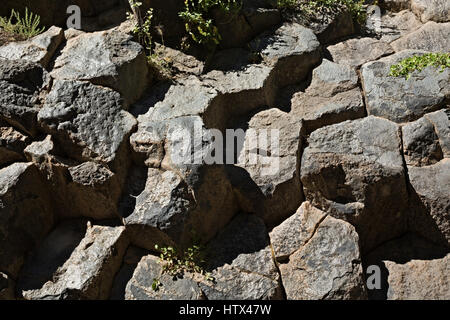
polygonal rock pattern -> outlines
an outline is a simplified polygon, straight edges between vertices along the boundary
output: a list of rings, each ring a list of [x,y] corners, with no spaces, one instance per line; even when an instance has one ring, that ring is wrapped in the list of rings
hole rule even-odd
[[[410,166],[414,166],[418,167],[435,164],[444,158],[450,158],[450,122],[448,112],[442,110],[427,114],[416,121],[408,123],[402,126],[403,147],[406,164]]]
[[[50,79],[46,71],[38,64],[24,60],[12,60],[0,59],[0,117],[14,127],[33,136],[37,131],[37,122],[36,117],[39,110],[43,103],[43,98],[40,91],[49,87]]]
[[[43,67],[46,68],[50,62],[59,45],[63,42],[64,36],[64,30],[54,26],[45,32],[26,41],[20,42],[13,42],[1,47],[0,48],[0,58],[12,60],[25,60],[39,64]]]
[[[57,150],[50,134],[44,140],[31,143],[24,151],[26,158],[38,167],[42,175],[46,180],[51,191],[53,204],[57,211],[59,216],[65,219],[87,217],[99,220],[118,218],[117,204],[121,193],[121,186],[118,180],[118,176],[111,171],[104,165],[94,162],[85,162],[81,164],[76,161],[59,156]]]
[[[442,243],[448,246],[450,245],[450,197],[448,193],[450,186],[450,159],[446,158],[435,164],[428,166],[420,167],[408,166],[408,172],[409,178],[414,194],[417,195],[419,204],[416,208],[415,216],[413,216],[411,224],[412,228],[427,238],[438,243]]]
[[[291,110],[290,114],[297,119],[303,120],[308,133],[327,125],[333,124],[347,120],[360,118],[365,116],[365,112],[361,92],[357,87],[358,81],[358,77],[355,71],[350,66],[337,64],[325,59],[324,59],[319,67],[313,70],[311,85],[304,91],[295,92],[290,102],[291,106]]]
[[[450,255],[441,259],[429,260],[413,260],[404,264],[399,264],[389,261],[385,261],[385,265],[388,271],[389,275],[387,280],[388,284],[387,298],[390,300],[448,300],[450,297],[450,282],[448,278],[450,271]]]
[[[184,273],[183,278],[174,280],[172,275],[162,273],[162,268],[159,257],[149,255],[142,258],[136,268],[130,281],[127,283],[125,291],[125,300],[202,300],[202,292],[194,279],[195,275]],[[160,285],[157,291],[152,288],[155,279],[159,281]]]
[[[425,24],[420,28],[406,35],[391,43],[393,49],[397,52],[407,49],[422,50],[434,52],[450,52],[450,41],[448,41],[448,35],[450,32],[450,23],[438,23],[430,21]]]
[[[265,62],[274,66],[275,74],[277,81],[277,85],[281,87],[298,82],[305,78],[310,68],[319,61],[320,56],[319,51],[320,44],[313,32],[309,29],[295,23],[286,23],[276,30],[274,34],[264,34],[251,42],[249,47],[254,51],[260,53]]]
[[[123,171],[125,163],[123,163],[127,147],[127,140],[136,123],[134,117],[122,109],[123,104],[119,94],[113,90],[94,85],[87,82],[58,80],[54,83],[51,91],[47,97],[44,107],[39,111],[38,120],[46,132],[53,135],[55,140],[63,150],[73,158],[81,161],[94,160],[112,165],[114,172]]]
[[[450,190],[449,72],[429,67],[407,79],[388,76],[391,65],[406,57],[427,52],[448,51],[448,4],[438,0],[382,0],[382,15],[371,5],[364,35],[347,38],[357,30],[349,12],[317,12],[313,20],[299,12],[275,9],[265,1],[245,1],[239,12],[231,17],[215,8],[211,11],[223,40],[206,60],[206,51],[185,38],[184,22],[176,17],[184,4],[177,0],[143,1],[142,11],[154,7],[153,37],[164,45],[154,44],[164,72],[148,68],[144,50],[132,37],[133,21],[124,22],[126,1],[73,1],[82,8],[84,30],[97,30],[104,25],[113,29],[92,33],[53,27],[39,36],[0,47],[0,299],[366,299],[447,298]],[[204,269],[214,278],[213,282],[203,274],[186,272],[176,279],[162,269],[163,262],[156,256],[155,245],[176,247],[182,252],[198,239],[206,249]],[[382,290],[366,290],[362,266],[368,271],[371,264],[382,266]],[[53,13],[41,16],[46,26],[57,19],[66,2],[42,1],[31,4],[33,12],[43,5]],[[269,130],[266,144],[252,135],[252,130]],[[184,52],[178,51],[180,41],[191,46]],[[0,10],[2,17],[13,2],[8,1]],[[243,128],[229,138],[227,128]],[[278,130],[278,141],[270,141],[273,129]],[[254,164],[243,156],[253,156],[262,163]],[[162,80],[161,75],[174,76],[170,81]],[[23,0],[14,2],[18,8],[25,4]],[[238,146],[230,146],[237,134]],[[159,81],[147,89],[152,80]]]
[[[446,22],[450,21],[450,4],[448,1],[434,0],[411,0],[411,9],[420,19],[424,23],[429,21],[442,22]]]
[[[162,272],[161,263],[158,258],[150,255],[143,257],[126,287],[125,299],[137,299],[152,300],[156,299],[213,300],[236,299],[281,299],[281,289],[278,281],[279,277],[270,249],[266,230],[263,221],[255,216],[241,215],[233,220],[208,246],[206,250],[209,254],[207,258],[208,270],[212,270],[211,275],[215,281],[207,280],[201,275],[184,272],[183,276],[179,278],[174,277]],[[152,288],[155,279],[159,280],[160,285],[157,291]]]
[[[132,37],[117,31],[86,33],[73,38],[69,39],[60,56],[56,59],[54,68],[51,73],[52,77],[61,80],[86,80],[98,85],[109,87],[119,92],[128,103],[132,103],[139,99],[147,85],[147,63],[143,48],[137,43],[132,41]]]
[[[359,67],[365,63],[376,60],[382,57],[393,53],[392,47],[386,42],[371,38],[365,37],[367,38],[351,39],[347,40],[334,45],[328,46],[327,49],[335,63],[349,65],[353,67]]]
[[[405,174],[401,152],[401,142],[399,129],[396,124],[386,120],[370,116],[360,120],[348,121],[318,129],[311,134],[308,140],[308,145],[303,154],[300,172],[306,198],[315,205],[334,216],[348,221],[355,225],[360,238],[363,251],[369,250],[382,242],[399,235],[405,231],[406,223],[404,212],[407,202],[407,195],[405,181]]]
[[[239,214],[224,228],[218,236],[209,243],[206,249],[207,255],[206,260],[207,270],[214,270],[215,273],[220,274],[223,266],[227,264],[234,268],[263,276],[273,280],[275,285],[274,290],[278,287],[276,283],[279,277],[275,263],[273,259],[269,241],[268,232],[262,219],[252,214]]]
[[[296,240],[295,248],[284,248],[278,243],[278,254],[290,254],[288,263],[279,266],[283,284],[287,299],[316,300],[329,299],[335,300],[340,299],[362,299],[366,296],[357,234],[354,228],[348,223],[328,216],[319,210],[312,208],[310,204],[306,203],[299,210],[300,218],[307,224],[303,226],[298,223],[288,226],[292,221],[288,220],[272,232],[271,240],[277,243],[280,239],[279,231],[291,229],[296,229],[298,233],[293,233]],[[292,249],[296,251],[291,254]]]
[[[54,221],[53,209],[51,205],[50,196],[47,189],[42,180],[36,167],[31,163],[16,163],[0,170],[0,202],[1,206],[0,225],[0,270],[14,277],[16,277],[24,261],[24,257],[30,249],[34,249],[52,228]]]
[[[138,206],[130,212],[125,214],[127,223],[163,229],[170,239],[178,243],[183,243],[189,240],[189,228],[194,228],[198,234],[202,235],[205,241],[210,240],[221,228],[227,224],[238,210],[231,184],[226,174],[222,159],[216,162],[212,154],[213,150],[222,152],[222,147],[218,144],[214,146],[212,134],[221,134],[216,130],[208,130],[204,128],[201,118],[197,116],[178,117],[173,119],[157,123],[149,119],[149,115],[139,116],[139,131],[130,138],[134,151],[141,154],[144,158],[150,156],[145,162],[150,166],[160,168],[167,172],[150,171],[147,180],[147,187],[136,194],[139,198],[137,204],[141,203],[143,207]],[[156,236],[158,232],[152,231],[152,239],[145,247],[152,247],[155,238],[165,242],[166,237]],[[165,195],[153,188],[154,183],[158,185],[169,193]],[[148,203],[156,203],[152,210],[148,210]],[[147,224],[151,216],[152,222]]]
[[[148,172],[144,190],[137,196],[134,211],[128,216],[124,217],[124,221],[130,234],[133,243],[150,250],[153,249],[155,244],[163,245],[171,242],[171,240],[177,242],[184,236],[185,228],[191,210],[194,205],[194,200],[189,191],[188,185],[175,173],[171,171],[161,171],[157,169],[148,169]]]
[[[380,29],[377,30],[376,27],[379,20],[377,18],[372,25],[373,31],[380,34],[381,36],[380,40],[389,43],[416,30],[422,26],[422,24],[415,14],[408,10],[404,10],[397,13],[388,12],[381,16],[381,24]]]
[[[302,149],[302,137],[304,130],[302,123],[290,115],[277,109],[270,109],[258,113],[250,119],[238,160],[238,165],[248,171],[251,178],[259,188],[264,196],[263,212],[257,212],[270,227],[282,221],[298,208],[303,199],[299,175],[299,155]]]
[[[107,299],[109,296],[114,276],[119,269],[122,262],[123,256],[128,245],[128,240],[125,235],[125,227],[91,226],[89,224],[84,237],[73,250],[63,265],[59,266],[45,283],[41,283],[42,287],[31,284],[28,288],[26,281],[23,285],[22,294],[24,298],[29,300],[42,299],[58,300],[63,299]],[[50,258],[59,259],[64,256],[61,252],[67,254],[66,250],[70,249],[70,244],[64,247],[65,243],[57,243],[53,242],[54,247],[50,248],[48,252],[41,252],[45,255],[50,255]],[[59,234],[53,234],[49,236],[58,239],[62,236],[71,237],[70,234],[60,232]],[[72,237],[69,241],[78,241],[76,228]],[[37,260],[45,258],[37,256]],[[39,270],[31,270],[31,272],[39,272]],[[33,276],[31,280],[36,280]]]
[[[77,217],[82,216],[92,218],[98,220],[115,218],[119,217],[116,206],[120,196],[121,190],[117,176],[106,167],[94,162],[86,162],[76,166],[68,168],[70,177],[67,186],[67,192],[71,201],[65,204],[70,207],[73,216]]]
[[[406,58],[416,55],[421,55],[427,53],[423,51],[406,50],[376,61],[368,63],[362,66],[361,71],[362,82],[365,96],[367,110],[368,114],[385,118],[398,123],[416,120],[426,113],[434,111],[447,104],[450,96],[450,73],[449,68],[440,73],[435,67],[428,67],[420,71],[414,71],[408,81],[403,77],[398,77],[390,76],[390,66],[397,63]]]
[[[280,262],[284,262],[296,251],[307,243],[313,236],[318,226],[326,217],[327,213],[320,210],[314,207],[307,201],[302,203],[302,204],[294,214],[272,230],[269,235],[275,258]]]

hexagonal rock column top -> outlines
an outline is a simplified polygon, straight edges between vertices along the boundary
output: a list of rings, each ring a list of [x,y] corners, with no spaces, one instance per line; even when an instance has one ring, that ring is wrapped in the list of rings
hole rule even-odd
[[[255,213],[263,218],[268,226],[275,226],[295,211],[303,200],[302,189],[299,176],[299,170],[300,163],[299,159],[302,148],[302,138],[304,131],[301,121],[278,109],[269,109],[256,114],[249,120],[242,147],[238,146],[238,161],[237,165],[245,169],[262,193],[263,199],[251,199],[257,202],[262,200],[263,211]],[[238,184],[234,187],[240,190],[243,186]],[[243,198],[251,196],[244,191]]]
[[[54,272],[46,282],[39,285],[31,285],[25,281],[21,286],[23,298],[30,300],[49,299],[56,300],[67,299],[71,300],[78,299],[108,299],[114,278],[121,265],[123,256],[128,245],[128,240],[125,235],[125,227],[111,227],[95,225],[87,228],[84,238],[80,241],[77,229],[72,229],[72,235],[56,230],[50,235],[51,239],[59,239],[64,236],[70,244],[53,242],[53,246],[46,244],[49,251],[39,251],[35,261],[42,262],[43,258],[38,255],[44,255],[50,259],[60,260],[65,257],[66,259]],[[68,251],[68,256],[61,256],[61,250]],[[39,273],[39,268],[30,271]],[[33,276],[29,281],[37,281]]]
[[[252,50],[260,53],[265,63],[274,66],[275,77],[277,80],[277,85],[281,87],[299,82],[305,78],[310,68],[320,61],[320,44],[312,30],[295,23],[285,23],[273,33],[265,33],[248,44]]]
[[[406,180],[401,153],[401,142],[399,129],[396,124],[386,120],[370,116],[359,120],[348,121],[318,129],[311,134],[308,140],[308,145],[303,154],[300,172],[306,198],[316,206],[336,217],[344,219],[356,226],[361,242],[363,251],[369,250],[382,242],[399,235],[405,231],[406,225],[406,218],[403,213],[407,204]]]
[[[349,65],[353,67],[359,67],[365,63],[376,60],[383,56],[393,53],[392,47],[386,42],[366,37],[368,38],[350,39],[327,47],[327,49],[330,53],[333,61],[340,64]]]
[[[450,94],[450,71],[448,68],[441,73],[434,67],[428,67],[420,72],[414,71],[408,80],[402,77],[395,77],[389,76],[390,70],[390,66],[397,63],[406,58],[416,55],[421,55],[426,53],[425,51],[405,50],[396,54],[363,65],[361,69],[361,74],[367,110],[368,114],[385,118],[398,123],[416,120],[426,113],[436,110],[448,103]]]
[[[291,107],[290,115],[299,121],[302,118],[307,134],[321,127],[345,121],[365,117],[365,112],[362,95],[358,87],[358,77],[356,71],[349,66],[335,63],[328,60],[324,59],[320,65],[313,70],[312,78],[310,86],[304,91],[295,92],[290,101]]]
[[[43,103],[44,98],[42,91],[46,89],[50,86],[50,78],[46,71],[38,64],[24,60],[16,60],[0,59],[0,118],[4,119],[10,125],[28,134],[33,135],[37,134],[37,114]]]
[[[406,164],[409,166],[420,167],[434,164],[445,158],[450,158],[450,110],[444,109],[426,115],[418,120],[406,124],[402,126],[402,130],[403,146]]]
[[[148,68],[144,50],[140,44],[132,41],[132,37],[117,31],[105,31],[101,32],[89,33],[82,34],[76,37],[69,39],[60,56],[56,59],[54,67],[51,74],[55,79],[66,80],[86,80],[95,84],[111,88],[119,92],[128,104],[134,103],[140,97],[147,86],[147,80]]]
[[[0,226],[0,270],[16,278],[23,263],[25,255],[31,250],[35,248],[51,229],[55,220],[54,218],[52,204],[48,191],[42,180],[38,170],[32,163],[16,163],[0,170],[0,201],[1,205]]]
[[[44,107],[39,111],[38,120],[45,132],[52,134],[59,147],[73,158],[82,162],[92,160],[111,165],[111,169],[120,176],[126,168],[127,150],[127,140],[137,122],[132,115],[122,109],[123,102],[118,93],[110,89],[94,85],[88,82],[59,80],[54,83],[53,87],[46,100]]]
[[[408,169],[409,181],[411,185],[411,215],[410,228],[430,240],[447,246],[450,245],[450,197],[448,193],[450,186],[450,112],[447,108],[426,115],[418,120],[402,126],[404,156]]]
[[[64,30],[58,27],[53,26],[47,30],[47,31],[28,40],[19,42],[13,42],[1,47],[0,48],[0,58],[15,60],[19,60],[21,59],[40,64],[42,67],[47,68],[48,65],[57,49],[64,40]]]
[[[366,299],[366,293],[359,249],[358,236],[353,226],[344,221],[333,218],[324,212],[313,207],[305,201],[295,214],[273,230],[270,235],[273,248],[278,259],[287,260],[279,265],[283,286],[286,292],[287,299],[304,299],[308,300],[327,299]]]
[[[438,243],[450,246],[450,197],[448,193],[450,189],[450,159],[446,158],[435,164],[423,167],[418,167],[408,166],[409,180],[417,199],[415,211],[411,212],[416,214],[410,223],[413,229],[420,233],[421,235]]]
[[[389,274],[387,281],[388,285],[387,299],[392,300],[446,300],[450,299],[450,279],[448,279],[450,272],[450,255],[441,259],[429,260],[413,260],[404,264],[398,264],[389,261],[385,261],[385,265]]]

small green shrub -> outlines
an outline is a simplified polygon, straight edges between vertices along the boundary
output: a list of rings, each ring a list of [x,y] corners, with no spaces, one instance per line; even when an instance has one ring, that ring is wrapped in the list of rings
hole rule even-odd
[[[209,16],[211,8],[218,8],[224,12],[229,13],[236,11],[240,8],[241,4],[240,0],[185,0],[185,9],[178,14],[185,22],[185,26],[186,30],[193,40],[198,43],[203,45],[210,46],[218,45],[222,39],[217,27]]]
[[[405,79],[409,79],[412,72],[416,71],[420,71],[427,67],[432,66],[440,69],[440,72],[444,72],[445,68],[450,68],[450,53],[429,53],[422,55],[415,55],[411,57],[404,59],[397,64],[391,66],[389,75],[395,77],[404,77]]]
[[[335,13],[339,12],[343,10],[347,10],[359,24],[364,25],[366,18],[366,12],[364,6],[364,0],[277,0],[277,7],[281,9],[294,10],[298,10],[311,17],[317,16],[318,13],[326,13],[328,12]]]
[[[139,43],[146,49],[151,53],[152,41],[151,28],[153,16],[153,10],[151,7],[143,18],[141,15],[140,8],[142,5],[142,3],[134,0],[130,0],[130,5],[133,12],[132,13],[128,12],[126,17],[130,20],[135,19],[136,23],[134,27],[133,32],[138,38]]]
[[[12,10],[9,18],[0,17],[0,26],[5,32],[18,35],[26,39],[33,37],[41,33],[45,30],[45,27],[40,28],[40,16],[33,13],[28,10],[28,8],[25,8],[25,13],[23,18],[18,11]]]
[[[166,247],[160,247],[155,244],[155,248],[160,254],[160,262],[162,266],[162,272],[175,278],[182,275],[185,272],[202,274],[207,281],[213,281],[211,274],[206,272],[205,271],[202,266],[204,263],[203,255],[204,255],[202,247],[198,245],[193,245],[181,254],[178,252],[176,248],[170,246]],[[161,285],[160,280],[154,278],[152,286],[153,290],[157,291]]]

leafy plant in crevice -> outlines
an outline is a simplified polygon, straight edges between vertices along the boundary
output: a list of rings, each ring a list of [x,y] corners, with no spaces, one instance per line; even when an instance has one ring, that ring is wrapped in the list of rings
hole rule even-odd
[[[427,67],[432,66],[439,70],[439,72],[443,72],[446,68],[450,68],[450,53],[427,53],[422,55],[415,55],[411,57],[406,58],[402,60],[397,64],[391,65],[389,75],[395,77],[404,77],[407,81],[410,77],[412,72],[417,71],[421,71]]]
[[[366,20],[366,10],[364,4],[365,0],[277,0],[276,6],[280,9],[300,11],[306,15],[306,16],[313,17],[317,16],[318,14],[335,13],[341,12],[344,10],[348,11],[352,16],[360,25],[364,25]]]
[[[146,51],[148,65],[154,72],[159,79],[163,80],[171,78],[172,74],[171,63],[159,55],[153,48],[154,45],[151,30],[152,32],[153,8],[148,9],[144,17],[142,15],[140,9],[143,3],[133,0],[129,0],[132,11],[127,13],[127,18],[135,23],[134,27],[132,31],[138,39],[139,43],[143,46]],[[162,33],[162,29],[158,29],[158,32]]]
[[[179,12],[179,16],[185,23],[185,27],[192,40],[200,44],[208,46],[214,46],[219,44],[222,39],[218,29],[210,15],[210,9],[217,8],[223,12],[230,14],[239,10],[242,3],[238,0],[185,0],[185,6],[183,11]]]
[[[174,247],[170,246],[166,247],[161,247],[155,244],[155,250],[160,253],[160,263],[162,267],[162,273],[167,274],[175,278],[182,276],[184,272],[202,274],[207,281],[213,281],[211,274],[205,271],[203,267],[204,262],[204,250],[202,246],[198,245],[193,245],[181,253]],[[152,285],[152,289],[157,291],[161,285],[160,279],[154,278]]]
[[[45,30],[45,27],[39,27],[40,23],[40,16],[33,13],[26,8],[23,18],[18,11],[11,10],[10,18],[0,17],[0,26],[5,32],[17,35],[26,39],[33,37],[41,33]]]
[[[153,9],[151,8],[147,11],[146,15],[143,17],[140,10],[142,3],[134,0],[129,1],[132,12],[133,13],[127,12],[127,19],[131,21],[135,20],[135,25],[132,31],[137,37],[139,42],[147,51],[151,53],[152,49],[152,41],[151,28],[153,16]]]

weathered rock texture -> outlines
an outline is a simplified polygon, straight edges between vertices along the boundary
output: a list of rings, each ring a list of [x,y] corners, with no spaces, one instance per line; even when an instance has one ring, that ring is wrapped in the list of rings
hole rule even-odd
[[[431,52],[450,52],[448,0],[384,0],[380,14],[371,6],[365,23],[357,23],[349,11],[324,9],[313,12],[278,8],[274,1],[246,0],[230,15],[216,6],[207,13],[222,36],[219,45],[201,46],[192,40],[179,13],[186,6],[182,0],[142,0],[142,13],[153,7],[152,51],[139,44],[132,20],[126,20],[127,0],[2,1],[0,16],[6,16],[13,7],[23,13],[25,6],[41,16],[46,32],[19,43],[0,34],[9,44],[0,45],[0,299],[115,299],[148,300],[171,299],[201,300],[316,299],[448,299],[448,257],[450,245],[450,69],[438,70],[432,66],[412,73],[409,79],[389,75],[391,66],[410,56]],[[164,247],[173,247],[180,262],[198,246],[203,259],[195,259],[196,267],[182,269],[175,278],[164,266],[167,261],[159,256]],[[81,6],[82,30],[64,29],[67,5]],[[381,289],[372,289],[366,282],[373,264],[381,268]]]

